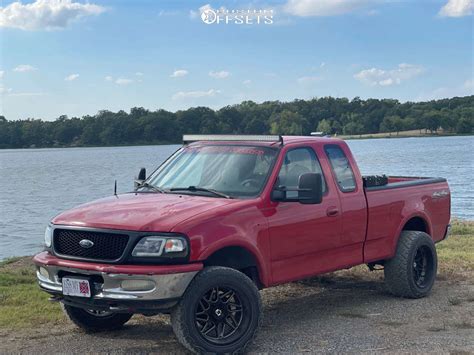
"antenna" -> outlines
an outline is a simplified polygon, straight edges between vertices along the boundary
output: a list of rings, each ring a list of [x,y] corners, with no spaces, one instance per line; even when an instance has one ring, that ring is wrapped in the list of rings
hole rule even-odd
[[[115,178],[114,189],[114,195],[117,196],[117,181]]]

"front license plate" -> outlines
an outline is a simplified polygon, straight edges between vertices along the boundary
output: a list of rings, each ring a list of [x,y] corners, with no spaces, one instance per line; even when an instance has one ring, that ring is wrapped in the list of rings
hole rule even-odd
[[[63,295],[81,297],[90,297],[91,295],[90,285],[88,280],[73,278],[62,277]]]

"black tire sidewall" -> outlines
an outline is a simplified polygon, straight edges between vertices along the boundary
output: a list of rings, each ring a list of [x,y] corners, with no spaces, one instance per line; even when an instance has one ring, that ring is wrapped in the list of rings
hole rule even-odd
[[[72,322],[82,329],[87,332],[94,332],[112,330],[117,329],[123,326],[132,316],[132,314],[126,313],[113,313],[107,316],[95,316],[89,313],[84,309],[63,304],[62,306],[65,313],[70,318]]]
[[[235,270],[224,268],[213,268],[209,274],[199,275],[188,288],[179,306],[182,307],[182,321],[186,323],[188,341],[195,350],[211,353],[233,353],[244,348],[252,338],[261,321],[261,303],[257,288],[249,278],[243,274]],[[239,338],[227,345],[219,345],[211,343],[201,336],[195,324],[195,312],[196,306],[202,295],[212,288],[217,286],[222,287],[228,287],[234,289],[242,300],[244,307],[245,317],[248,316],[248,325]]]
[[[395,256],[385,262],[384,267],[385,281],[390,292],[395,296],[411,298],[419,298],[427,296],[431,290],[436,279],[437,267],[437,255],[435,246],[433,240],[427,233],[419,231],[403,231],[399,238]],[[430,273],[430,278],[424,287],[419,287],[416,283],[414,277],[413,263],[417,250],[421,247],[427,247],[430,252],[432,261]]]

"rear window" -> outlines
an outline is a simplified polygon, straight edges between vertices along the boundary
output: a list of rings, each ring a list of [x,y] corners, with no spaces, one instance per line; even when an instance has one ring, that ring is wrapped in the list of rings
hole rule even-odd
[[[356,183],[353,171],[351,166],[344,152],[339,146],[335,145],[326,145],[325,148],[326,155],[328,156],[332,169],[334,172],[339,187],[342,192],[353,192],[356,188]]]

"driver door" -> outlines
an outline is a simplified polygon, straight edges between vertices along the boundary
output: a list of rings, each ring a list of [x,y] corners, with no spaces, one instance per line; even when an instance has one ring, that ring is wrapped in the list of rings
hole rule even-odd
[[[286,201],[278,202],[271,201],[274,207],[273,213],[268,218],[273,282],[277,284],[297,279],[333,269],[341,260],[335,260],[335,253],[341,245],[341,233],[342,229],[339,197],[332,181],[324,174],[319,160],[313,147],[305,146],[287,150],[279,171],[278,179],[274,184],[291,188],[297,188],[299,177],[305,173],[321,173],[323,180],[323,198],[321,204],[304,204]],[[287,191],[287,198],[297,198],[297,191]]]

